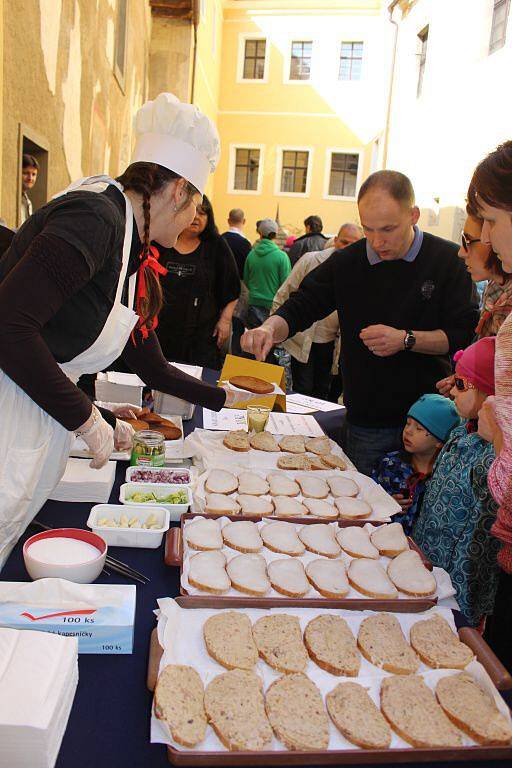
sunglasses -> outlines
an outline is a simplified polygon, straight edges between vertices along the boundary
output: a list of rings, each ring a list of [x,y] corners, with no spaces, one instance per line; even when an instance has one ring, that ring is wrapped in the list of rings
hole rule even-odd
[[[473,244],[482,241],[478,238],[471,239],[463,232],[461,233],[461,238],[462,246],[465,252],[468,253],[469,251],[469,247]]]
[[[455,388],[461,392],[465,392],[471,389],[476,389],[476,386],[465,378],[460,376],[455,376],[454,379]]]

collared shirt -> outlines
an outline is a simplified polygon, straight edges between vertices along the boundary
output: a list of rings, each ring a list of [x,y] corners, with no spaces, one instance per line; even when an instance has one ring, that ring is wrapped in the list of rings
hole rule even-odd
[[[236,234],[244,238],[244,239],[248,239],[239,228],[233,227],[229,227],[228,232]]]
[[[418,254],[423,241],[423,232],[416,226],[414,226],[414,238],[410,248],[406,254],[400,259],[409,262],[413,262]],[[380,256],[376,253],[370,245],[368,239],[366,242],[366,250],[369,263],[373,266],[383,261]]]

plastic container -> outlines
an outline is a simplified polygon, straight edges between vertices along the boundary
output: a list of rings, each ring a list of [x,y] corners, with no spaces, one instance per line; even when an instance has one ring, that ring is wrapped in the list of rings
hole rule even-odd
[[[125,478],[126,482],[141,483],[155,485],[159,486],[163,484],[168,485],[170,483],[174,485],[190,485],[192,482],[192,474],[189,469],[178,467],[170,467],[166,466],[162,467],[153,467],[131,466],[127,468]],[[162,483],[159,481],[154,482],[151,480],[134,480],[133,477],[139,470],[150,475],[155,475],[161,472],[172,472],[186,479],[182,482],[175,480]]]
[[[158,467],[164,466],[166,450],[164,437],[162,434],[152,430],[142,430],[133,434],[133,444],[130,462],[131,466]]]
[[[170,527],[170,512],[162,506],[149,504],[139,505],[130,505],[129,511],[124,505],[106,504],[99,504],[92,507],[86,524],[92,531],[100,536],[111,546],[146,548],[154,549],[160,546],[164,534]],[[123,514],[130,518],[138,517],[142,526],[152,513],[155,516],[159,525],[159,529],[125,528],[99,526],[98,521],[104,517],[118,520]]]
[[[150,510],[156,506],[162,507],[170,512],[170,520],[175,521],[179,521],[182,514],[186,512],[192,503],[192,494],[189,486],[183,485],[162,484],[161,485],[136,483],[124,483],[120,489],[120,499],[121,503],[131,507],[137,506],[138,508],[143,507]],[[158,496],[164,496],[179,491],[184,491],[188,498],[187,503],[181,504],[173,504],[157,501],[144,503],[126,500],[126,497],[136,492],[149,493],[154,493]]]

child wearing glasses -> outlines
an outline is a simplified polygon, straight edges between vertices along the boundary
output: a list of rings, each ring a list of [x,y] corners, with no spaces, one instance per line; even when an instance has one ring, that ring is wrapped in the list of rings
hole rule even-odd
[[[466,421],[460,426],[455,428],[436,460],[432,476],[427,484],[420,513],[413,529],[413,538],[435,566],[442,567],[450,574],[460,609],[471,626],[478,626],[486,616],[492,613],[498,581],[497,555],[499,544],[489,531],[496,518],[497,506],[488,489],[487,476],[495,457],[493,445],[478,435],[478,413],[487,397],[494,394],[494,373],[495,337],[487,337],[479,340],[455,356],[456,362],[454,385],[451,391],[458,413]]]
[[[451,433],[452,429],[460,424],[460,419],[455,406],[452,401],[440,395],[426,394],[413,404],[407,413],[407,421],[403,431],[403,450],[391,452],[384,456],[372,473],[372,478],[397,500],[402,508],[402,512],[393,517],[393,521],[401,523],[406,534],[410,535],[420,507],[427,479],[430,477],[436,457]]]

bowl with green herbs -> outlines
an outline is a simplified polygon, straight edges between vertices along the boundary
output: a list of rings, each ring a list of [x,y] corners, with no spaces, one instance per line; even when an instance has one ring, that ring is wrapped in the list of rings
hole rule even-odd
[[[181,515],[187,511],[192,502],[190,487],[176,484],[172,484],[130,483],[121,484],[119,498],[122,504],[134,506],[146,506],[150,507],[152,505],[165,508],[170,511],[170,519],[176,521],[180,519]]]

